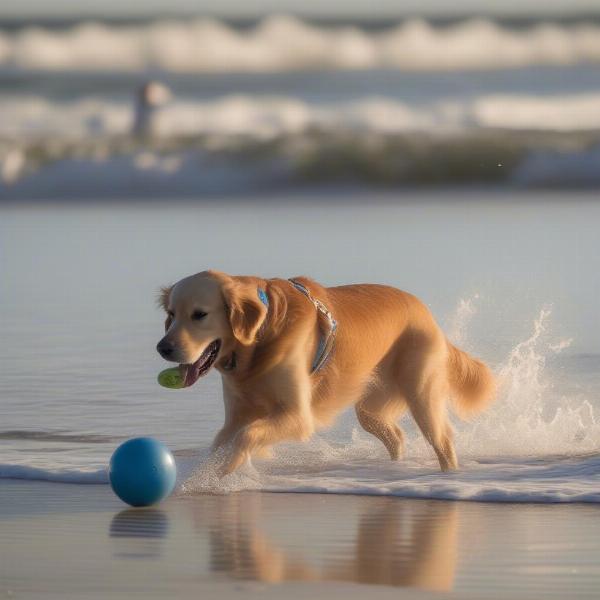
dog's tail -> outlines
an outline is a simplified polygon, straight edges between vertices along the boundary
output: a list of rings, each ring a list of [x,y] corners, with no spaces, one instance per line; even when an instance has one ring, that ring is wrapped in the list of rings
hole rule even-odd
[[[496,386],[493,374],[485,364],[447,342],[448,350],[447,368],[448,372],[448,379],[454,405],[459,416],[465,418],[484,409],[494,398],[496,391]]]

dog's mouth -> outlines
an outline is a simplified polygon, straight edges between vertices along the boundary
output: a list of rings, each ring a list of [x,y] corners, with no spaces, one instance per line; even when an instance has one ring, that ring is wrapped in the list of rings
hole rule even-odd
[[[208,372],[215,362],[218,356],[221,345],[221,340],[215,340],[209,344],[198,359],[198,360],[190,364],[181,364],[179,368],[180,368],[181,377],[184,382],[184,387],[192,386],[197,380]]]

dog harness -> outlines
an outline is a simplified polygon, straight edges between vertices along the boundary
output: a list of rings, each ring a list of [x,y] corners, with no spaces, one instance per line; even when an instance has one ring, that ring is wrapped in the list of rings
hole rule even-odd
[[[337,329],[337,322],[325,304],[313,297],[308,289],[301,283],[293,279],[289,279],[290,284],[307,297],[310,302],[314,305],[317,311],[317,315],[326,321],[326,330],[321,332],[321,334],[315,358],[312,365],[311,374],[316,372],[325,364],[330,355],[333,348]],[[260,300],[268,309],[269,305],[269,299],[264,289],[258,288],[258,296]]]
[[[337,330],[337,322],[325,304],[318,299],[313,297],[308,289],[301,283],[293,279],[287,280],[299,291],[306,296],[315,307],[318,317],[325,321],[325,330],[321,334],[315,358],[312,365],[311,374],[316,372],[324,365],[331,354],[333,348]]]

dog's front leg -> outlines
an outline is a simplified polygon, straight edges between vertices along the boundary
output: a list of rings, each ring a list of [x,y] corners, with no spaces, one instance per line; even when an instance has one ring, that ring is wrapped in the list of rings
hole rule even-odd
[[[211,446],[211,451],[215,453],[224,448],[233,441],[236,435],[237,431],[231,427],[224,426],[216,435]],[[270,450],[267,446],[256,448],[253,452],[254,455],[261,458],[271,458],[272,454]]]
[[[238,396],[235,390],[223,380],[223,395],[225,416],[225,420],[224,424],[215,437],[211,446],[211,449],[213,453],[226,446],[232,442],[239,430],[247,424],[247,423],[240,414],[240,405],[244,403]]]
[[[282,392],[282,397],[272,415],[257,419],[243,427],[237,432],[233,440],[233,445],[229,460],[223,467],[223,474],[227,474],[232,472],[245,462],[250,455],[281,441],[290,440],[304,441],[309,439],[314,431],[314,423],[310,403],[310,383],[307,376],[294,378],[293,373],[288,376],[288,384]]]
[[[293,414],[281,414],[256,420],[238,432],[233,441],[233,447],[229,461],[223,466],[223,474],[231,473],[245,462],[251,454],[259,452],[266,447],[281,441],[290,440],[307,441],[315,430],[311,419],[300,413]]]
[[[216,435],[211,446],[211,450],[213,453],[217,451],[221,448],[229,443],[235,435],[235,431],[232,430],[231,427],[224,426]]]

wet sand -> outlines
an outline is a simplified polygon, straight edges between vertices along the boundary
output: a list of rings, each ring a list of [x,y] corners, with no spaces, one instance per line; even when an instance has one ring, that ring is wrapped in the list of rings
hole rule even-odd
[[[5,480],[0,483],[0,598],[97,598],[142,597],[267,598],[346,598],[353,597],[392,598],[460,598],[597,598],[600,581],[600,508],[590,505],[495,504],[417,500],[381,497],[304,494],[273,494],[253,492],[173,498],[153,509],[127,509],[105,485],[77,485]]]

